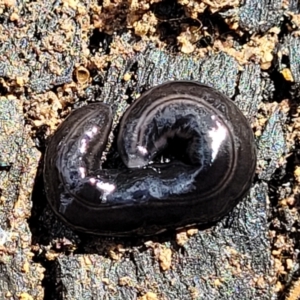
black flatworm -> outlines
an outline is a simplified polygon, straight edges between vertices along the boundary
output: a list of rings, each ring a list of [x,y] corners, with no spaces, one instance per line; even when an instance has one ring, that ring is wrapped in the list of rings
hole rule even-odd
[[[192,224],[201,224],[213,222],[225,215],[243,198],[250,188],[256,165],[256,150],[252,131],[245,117],[231,100],[213,88],[193,81],[175,81],[165,83],[148,90],[128,108],[121,120],[117,141],[118,151],[126,167],[119,169],[102,169],[101,162],[102,153],[106,146],[112,123],[112,113],[110,107],[102,103],[93,103],[73,111],[59,127],[50,140],[45,154],[44,175],[45,188],[48,200],[55,213],[75,229],[88,233],[119,236],[134,235],[152,235],[171,228],[176,228]],[[174,154],[169,161],[158,162],[156,158],[160,156],[170,145]]]

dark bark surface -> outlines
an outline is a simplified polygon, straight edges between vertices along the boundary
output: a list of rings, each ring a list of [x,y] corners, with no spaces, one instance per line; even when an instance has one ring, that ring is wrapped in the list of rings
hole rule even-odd
[[[131,31],[125,17],[131,10],[127,2],[115,2],[115,19],[105,19],[105,28],[100,33],[91,25],[97,3],[92,2],[78,3],[73,7],[72,1],[30,2],[15,1],[13,5],[2,4],[0,39],[0,299],[230,299],[269,299],[284,295],[297,275],[295,251],[280,252],[293,260],[295,267],[285,269],[287,276],[281,282],[287,286],[277,290],[275,284],[281,274],[270,252],[281,248],[274,241],[274,235],[281,233],[292,247],[297,247],[297,211],[291,220],[288,209],[281,211],[278,207],[279,200],[293,195],[293,171],[297,162],[297,137],[286,129],[297,115],[299,72],[299,37],[293,33],[299,28],[287,16],[288,11],[298,12],[299,6],[293,0],[287,8],[279,1],[252,1],[248,0],[235,7],[225,7],[213,13],[207,8],[203,14],[199,13],[200,22],[210,19],[212,37],[223,42],[227,29],[234,38],[235,49],[241,49],[253,34],[267,35],[268,30],[275,26],[280,30],[271,34],[279,37],[272,52],[273,56],[270,67],[266,69],[259,59],[251,59],[242,66],[239,59],[227,51],[214,51],[213,47],[203,55],[179,53],[176,38],[183,22],[194,27],[193,19],[183,18],[183,5],[172,6],[167,0],[149,7],[158,17],[158,28],[169,28],[166,34],[170,37],[164,50],[149,40],[139,44],[140,38]],[[102,101],[111,105],[115,114],[114,132],[111,136],[112,147],[108,153],[108,162],[114,158],[114,137],[118,130],[118,121],[128,105],[147,89],[168,80],[194,80],[213,86],[234,100],[256,130],[258,153],[258,170],[250,193],[231,213],[216,224],[199,227],[199,232],[182,233],[170,232],[149,238],[128,238],[96,237],[74,232],[60,221],[51,210],[44,195],[41,170],[46,138],[71,109],[93,101]],[[77,74],[78,66],[85,66],[90,76],[87,83],[81,83]],[[225,18],[238,18],[239,30],[230,29],[225,22]],[[282,69],[289,69],[292,80],[282,73]],[[108,30],[110,21],[115,30],[114,34]],[[186,238],[185,244],[178,241],[179,237]],[[20,16],[16,21],[13,12]],[[90,53],[84,56],[86,48]],[[284,158],[290,156],[287,164]],[[165,260],[168,266],[164,270]]]

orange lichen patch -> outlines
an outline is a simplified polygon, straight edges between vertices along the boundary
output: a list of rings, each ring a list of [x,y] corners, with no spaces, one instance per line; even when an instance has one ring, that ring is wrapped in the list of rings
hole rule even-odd
[[[72,42],[72,40],[74,37],[75,28],[74,21],[73,21],[70,19],[63,19],[59,21],[60,25],[60,29],[64,32],[65,38],[65,43]]]
[[[176,235],[176,241],[179,246],[182,246],[190,239],[188,238],[198,233],[199,230],[196,228],[192,228],[188,229],[180,230]]]
[[[218,278],[214,280],[213,284],[215,287],[219,287],[223,284],[221,279]]]
[[[121,286],[132,286],[132,280],[129,276],[126,276],[119,278],[119,282],[117,283]]]
[[[233,43],[234,42],[233,38],[229,36],[225,42],[218,39],[214,43],[213,48],[217,51],[223,51],[236,58],[241,65],[249,63],[249,61],[258,62],[263,70],[266,70],[270,68],[273,60],[273,53],[278,42],[278,36],[276,33],[275,35],[271,28],[266,35],[262,36],[252,36],[249,42],[242,47],[241,50],[235,50]]]
[[[110,282],[109,278],[104,278],[103,277],[102,282],[107,285],[111,283]]]
[[[243,35],[243,32],[239,30],[239,16],[237,11],[235,14],[233,14],[226,18],[224,20],[231,30],[237,31],[236,32],[237,34],[241,36]]]
[[[130,5],[130,9],[133,10],[137,11],[141,11],[149,9],[151,4],[160,2],[163,0],[129,0]]]
[[[67,51],[69,46],[67,42],[66,41],[66,37],[62,35],[52,34],[49,33],[48,35],[43,38],[42,39],[43,47],[48,51],[51,53],[54,51],[60,52],[61,53]],[[67,36],[69,36],[70,37],[72,35],[67,34]]]
[[[191,42],[191,34],[189,30],[185,32],[182,32],[177,38],[177,40],[181,48],[180,47],[181,51],[182,52],[186,54],[189,54],[195,51],[195,47]]]
[[[149,9],[151,4],[155,2],[151,1],[145,1],[133,0],[129,0],[130,10],[133,11],[145,11]],[[158,2],[161,0],[157,1]]]
[[[286,68],[282,69],[280,73],[282,74],[285,80],[292,82],[294,82],[294,79],[290,69],[289,68]]]
[[[274,260],[274,264],[275,272],[279,275],[286,275],[287,273],[281,261],[280,260],[280,259],[275,258]]]
[[[123,257],[125,250],[124,246],[120,244],[112,244],[114,245],[110,245],[107,250],[108,254],[110,257],[112,259],[116,261],[120,260]]]
[[[207,7],[213,13],[217,12],[226,7],[230,8],[231,7],[235,7],[239,5],[239,1],[237,0],[204,0],[200,1],[196,0],[179,0],[178,3],[184,6],[187,14],[190,18],[197,19],[199,13],[203,13]]]
[[[290,242],[286,236],[284,235],[277,235],[275,239],[274,238],[273,246],[282,252],[283,251],[287,252],[292,249],[291,248]]]
[[[159,300],[158,296],[154,293],[152,292],[147,292],[146,294],[138,298],[138,300]]]
[[[102,281],[107,287],[110,291],[110,292],[114,293],[118,290],[117,289],[114,285],[110,280],[109,278],[103,278]]]
[[[87,255],[86,254],[83,258],[83,261],[86,267],[87,265],[88,267],[92,266],[93,263],[91,259],[91,256]]]
[[[288,197],[283,199],[279,200],[279,205],[283,207],[289,206],[293,206],[295,203],[295,199],[294,195],[292,195]]]
[[[107,55],[101,55],[100,53],[96,53],[93,57],[90,58],[90,62],[91,67],[95,67],[96,69],[101,70],[107,66],[108,64],[108,59]]]
[[[200,295],[198,288],[194,287],[189,287],[188,289],[192,300],[193,299],[199,299],[199,293]]]
[[[187,16],[188,16],[194,19],[197,19],[199,13],[203,13],[207,7],[207,3],[206,5],[203,1],[191,0],[178,0],[178,3],[184,6],[185,7]]]
[[[135,0],[130,0],[129,3],[129,12],[127,16],[127,26],[130,28],[132,28],[134,23],[140,20],[143,16],[143,14],[149,11],[151,4],[156,3],[162,1],[160,0],[151,0],[149,1],[145,0],[141,1]]]
[[[274,250],[273,248],[272,253],[274,264],[274,270],[277,277],[287,274],[287,271],[291,268],[293,263],[290,259],[286,259],[286,255],[292,256],[295,255],[294,252],[294,248],[293,241],[288,236],[278,235],[275,231],[271,231],[270,234],[270,238],[273,239],[273,244]]]
[[[60,254],[54,251],[50,250],[51,251],[47,251],[45,254],[45,258],[49,261],[53,261],[56,260],[56,259],[59,255]]]
[[[179,246],[183,246],[188,240],[189,239],[186,231],[182,231],[176,234],[176,242]]]
[[[30,204],[28,201],[28,197],[31,195],[27,193],[29,192],[27,191],[20,191],[18,198],[14,205],[13,212],[14,217],[19,218],[26,218],[30,217]]]
[[[119,55],[127,56],[135,54],[131,46],[120,37],[116,37],[112,43],[110,45],[110,56],[106,59],[113,61],[114,61],[117,59],[115,58],[121,56]]]
[[[267,283],[264,277],[261,276],[257,278],[254,278],[254,281],[256,285],[259,289],[265,289],[267,285]]]
[[[125,81],[129,81],[131,79],[132,75],[130,73],[126,73],[125,75],[124,73],[123,80]]]
[[[78,3],[78,1],[74,0],[64,0],[62,1],[63,5],[63,6],[72,8],[72,9],[76,10]]]
[[[244,263],[242,263],[246,260],[246,255],[242,253],[231,247],[227,246],[226,249],[226,255],[228,263],[227,263],[226,267],[231,272],[233,276],[244,276],[242,275],[245,271],[245,270],[249,271],[250,268],[251,270],[251,266]],[[257,278],[260,276],[258,275],[254,275],[252,280],[252,284],[254,287]],[[219,280],[223,281],[221,278]]]
[[[225,7],[236,7],[238,6],[240,1],[238,0],[202,0],[202,2],[209,6],[212,13],[216,13],[215,12],[220,10]]]
[[[300,166],[296,166],[294,171],[294,175],[297,182],[300,183]]]
[[[197,228],[189,228],[188,230],[187,228],[187,233],[189,237],[196,235],[199,231]]]
[[[286,259],[286,267],[289,271],[290,270],[294,267],[294,263],[292,259]]]
[[[282,112],[286,114],[290,111],[291,107],[288,99],[284,99],[279,103],[279,107]]]
[[[160,264],[161,269],[164,271],[169,270],[171,267],[172,257],[172,253],[171,249],[167,248],[164,248],[160,249],[158,257]]]
[[[288,197],[286,200],[286,203],[291,206],[293,206],[295,203],[295,197],[294,196],[290,196],[292,197]]]
[[[279,281],[277,281],[274,287],[274,291],[277,293],[283,290],[284,287],[283,286]]]
[[[3,205],[5,203],[6,199],[4,196],[0,196],[0,205]]]
[[[103,27],[103,23],[101,17],[100,18],[100,13],[92,15],[91,19],[92,19],[93,24],[93,28],[94,28],[97,29],[95,28],[101,29]]]
[[[3,2],[6,7],[11,7],[16,5],[16,0],[4,0]]]
[[[22,268],[22,272],[27,273],[28,273],[30,269],[30,265],[28,261],[27,261],[23,264]]]
[[[21,87],[23,87],[25,83],[27,83],[29,79],[25,77],[21,77],[19,76],[17,77],[16,78],[16,84],[20,86]]]
[[[169,270],[171,268],[172,258],[172,250],[164,245],[158,244],[160,243],[155,243],[151,241],[149,241],[145,243],[146,246],[152,248],[154,252],[155,257],[159,262],[160,266],[163,271]]]
[[[300,28],[300,14],[291,12],[292,11],[288,11],[287,13],[291,18],[291,20],[294,25],[293,27],[296,27],[294,28],[293,28],[294,30],[297,26],[297,28]]]
[[[299,300],[300,296],[300,278],[294,282],[286,298],[286,300]]]
[[[32,296],[25,292],[24,292],[20,294],[19,299],[22,300],[33,300],[33,297]]]
[[[14,12],[13,12],[10,17],[10,21],[18,21],[20,17],[18,13]]]
[[[157,18],[156,17],[153,13],[149,11],[142,16],[141,20],[137,21],[135,21],[132,25],[136,35],[143,36],[154,34],[156,31],[156,26],[158,22]]]
[[[54,92],[50,91],[42,95],[38,95],[32,96],[31,102],[31,108],[28,114],[32,115],[33,122],[36,127],[43,125],[48,125],[51,131],[55,130],[60,122],[60,117],[58,114],[58,110],[62,109],[64,106],[62,102]]]
[[[127,2],[106,0],[102,2],[102,6],[93,5],[91,10],[95,13],[92,16],[93,23],[95,27],[101,29],[99,30],[104,31],[109,34],[112,34],[119,29],[123,29],[125,25],[126,18],[129,12],[129,6]]]

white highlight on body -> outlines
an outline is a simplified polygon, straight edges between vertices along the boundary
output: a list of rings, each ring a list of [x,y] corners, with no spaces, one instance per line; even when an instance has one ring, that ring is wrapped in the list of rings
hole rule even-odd
[[[142,154],[144,155],[148,154],[148,152],[146,148],[142,146],[137,146],[138,151]]]
[[[85,153],[87,148],[87,141],[84,137],[81,141],[80,139],[80,145],[79,149],[80,153]]]
[[[102,191],[102,198],[101,196],[102,203],[105,203],[107,200],[107,196],[111,194],[116,188],[116,185],[112,184],[108,182],[104,182],[95,178],[90,178],[89,180],[90,184],[95,186],[101,193]]]
[[[94,178],[90,178],[90,180],[89,180],[91,184],[91,185],[95,185],[96,183],[96,179]]]
[[[92,139],[97,133],[99,129],[95,126],[94,126],[89,130],[84,132],[84,135],[88,137],[83,137],[80,141],[80,145],[79,150],[82,154],[86,152],[88,143],[90,139]]]
[[[227,132],[226,127],[216,120],[216,116],[211,116],[211,118],[214,122],[215,120],[216,127],[208,131],[208,135],[211,139],[212,159],[213,162],[216,157],[223,142],[226,138]]]
[[[85,133],[88,137],[92,138],[97,134],[98,130],[99,129],[95,126],[94,125],[91,129],[91,130],[86,131]]]
[[[96,187],[100,190],[107,194],[109,194],[115,190],[116,186],[113,184],[101,181],[100,181],[96,183]]]
[[[86,177],[86,169],[83,167],[79,167],[79,173],[82,179]]]

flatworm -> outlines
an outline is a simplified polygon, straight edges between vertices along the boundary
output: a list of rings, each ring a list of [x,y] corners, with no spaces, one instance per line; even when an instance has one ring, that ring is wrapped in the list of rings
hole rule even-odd
[[[203,224],[216,221],[228,213],[249,191],[256,167],[256,150],[252,130],[243,114],[231,100],[213,88],[193,81],[174,81],[162,84],[147,91],[129,107],[121,119],[119,133],[117,139],[118,152],[126,167],[118,169],[103,169],[101,162],[102,153],[105,149],[112,124],[112,113],[110,107],[102,103],[93,103],[73,111],[59,127],[50,140],[45,154],[44,171],[44,180],[47,197],[53,211],[74,229],[93,234],[119,236],[142,235],[153,235],[168,229],[181,227],[191,224]],[[168,160],[159,161],[167,147],[170,154]]]

